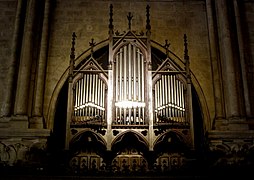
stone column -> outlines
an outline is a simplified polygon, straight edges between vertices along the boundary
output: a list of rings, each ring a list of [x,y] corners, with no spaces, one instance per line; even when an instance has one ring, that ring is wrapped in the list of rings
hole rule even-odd
[[[236,62],[234,54],[233,49],[230,31],[231,27],[230,28],[228,13],[227,4],[227,0],[220,0],[215,2],[218,27],[218,31],[220,51],[220,55],[222,70],[223,87],[224,92],[225,104],[225,112],[227,121],[223,122],[228,126],[228,130],[240,130],[245,129],[246,126],[240,125],[242,121],[241,117],[241,113],[240,109],[241,105],[240,99],[240,95],[237,89],[239,85],[237,83],[236,72],[235,68],[237,68],[235,62]]]
[[[45,4],[44,15],[42,31],[42,35],[40,49],[38,62],[35,87],[34,105],[32,111],[32,118],[30,121],[30,128],[43,128],[43,122],[44,120],[42,114],[43,116],[43,99],[44,95],[45,77],[46,68],[47,60],[48,45],[49,35],[49,24],[50,4],[50,0],[46,0]]]
[[[250,118],[251,118],[254,116],[252,110],[251,112],[251,107],[249,99],[249,91],[247,81],[247,76],[245,60],[244,53],[244,46],[242,29],[241,24],[241,19],[239,11],[238,2],[237,0],[234,0],[234,8],[236,23],[236,27],[238,40],[239,54],[241,67],[242,79],[244,95],[245,108],[246,116]]]
[[[24,3],[24,0],[19,0],[18,2],[17,0],[17,5],[15,21],[13,36],[11,52],[10,58],[10,62],[9,69],[7,77],[6,75],[7,83],[5,89],[5,94],[0,113],[0,119],[10,117],[12,112],[11,113],[12,104],[14,97],[13,98],[14,86],[14,80],[16,68],[17,61],[18,55],[18,46],[20,34],[21,24],[21,19],[22,7]]]
[[[212,66],[213,80],[214,99],[215,103],[215,121],[225,119],[225,111],[223,101],[222,83],[221,80],[222,79],[221,72],[221,68],[219,60],[218,51],[218,44],[216,35],[215,30],[215,22],[214,17],[215,19],[215,14],[213,13],[214,7],[213,8],[214,2],[211,0],[206,0],[207,20],[208,31],[209,35],[210,57]]]
[[[27,3],[26,15],[24,31],[22,45],[19,67],[19,69],[17,83],[16,95],[13,120],[16,121],[14,126],[24,127],[28,128],[28,109],[29,93],[30,79],[31,63],[33,59],[32,55],[33,51],[33,32],[34,34],[33,28],[35,21],[35,12],[36,0],[29,0]]]

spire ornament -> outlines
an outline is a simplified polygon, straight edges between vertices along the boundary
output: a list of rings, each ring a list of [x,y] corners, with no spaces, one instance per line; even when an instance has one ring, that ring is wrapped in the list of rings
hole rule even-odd
[[[69,76],[69,82],[72,82],[73,73],[74,67],[75,53],[75,41],[77,36],[76,36],[75,32],[73,32],[72,37],[72,44],[70,57],[70,61]]]
[[[113,30],[114,26],[113,25],[113,6],[114,5],[110,4],[110,10],[109,17],[110,15],[109,22],[109,29],[112,30]]]
[[[147,31],[150,31],[151,30],[150,19],[150,7],[151,6],[147,5],[146,10],[146,16],[147,18],[146,23],[146,27]]]
[[[114,32],[113,33],[114,29],[113,31],[114,28],[113,23],[113,6],[111,3],[110,5],[109,20],[109,30],[108,34],[109,32],[109,37],[112,37]]]
[[[93,57],[93,54],[94,50],[93,49],[96,43],[96,41],[95,43],[93,38],[92,38],[90,43],[89,41],[89,45],[91,48],[91,57]]]
[[[184,34],[184,54],[185,66],[187,78],[187,82],[190,83],[190,80],[191,78],[189,66],[190,66],[188,51],[188,49],[187,36],[188,35]]]
[[[168,43],[168,40],[165,40],[165,43],[164,47],[166,50],[166,54],[168,58],[169,56],[169,49],[170,43]]]
[[[128,22],[128,29],[131,30],[131,21],[133,17],[133,16],[130,11],[127,16]]]

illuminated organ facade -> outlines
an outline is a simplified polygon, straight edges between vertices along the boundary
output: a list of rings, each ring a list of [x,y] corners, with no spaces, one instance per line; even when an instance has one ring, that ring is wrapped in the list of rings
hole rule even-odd
[[[112,2],[103,0],[89,1],[77,0],[73,1],[65,0],[58,1],[48,0],[41,1],[33,0],[14,0],[10,1],[0,1],[2,25],[0,40],[1,51],[0,72],[0,168],[19,167],[44,167],[45,171],[64,166],[81,173],[105,171],[114,172],[161,172],[183,167],[195,168],[200,171],[195,165],[206,168],[217,166],[250,166],[253,170],[254,150],[254,129],[253,122],[254,102],[253,79],[254,75],[253,50],[253,2],[246,0],[218,0],[200,0],[126,1]]]
[[[87,162],[86,167],[91,170],[93,167],[92,161],[96,162],[96,167],[102,167],[106,162],[120,171],[126,170],[131,171],[136,171],[141,170],[147,171],[152,167],[159,166],[169,170],[177,166],[183,166],[186,158],[186,152],[191,152],[194,148],[193,124],[191,86],[191,81],[187,43],[187,36],[183,35],[182,46],[185,48],[183,54],[185,59],[181,60],[168,50],[169,45],[167,41],[164,47],[166,52],[163,60],[152,56],[151,48],[151,44],[155,43],[150,38],[150,17],[149,6],[147,6],[147,20],[146,33],[137,33],[131,30],[131,13],[127,16],[129,21],[129,27],[127,31],[121,34],[119,32],[115,33],[112,25],[113,7],[110,5],[110,22],[109,36],[107,50],[107,67],[102,67],[102,62],[94,57],[93,49],[95,45],[94,41],[90,42],[90,47],[91,54],[82,61],[81,65],[75,63],[75,44],[76,36],[73,32],[72,50],[70,58],[69,79],[67,120],[66,143],[65,147],[74,153],[70,163],[72,167],[82,167],[82,161]],[[180,65],[176,64],[174,59],[178,58]]]

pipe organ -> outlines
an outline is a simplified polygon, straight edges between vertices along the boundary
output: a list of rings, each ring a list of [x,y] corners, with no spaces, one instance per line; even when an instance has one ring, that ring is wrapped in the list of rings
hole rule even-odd
[[[106,90],[106,86],[105,82],[101,79],[99,74],[91,73],[89,74],[82,74],[81,78],[80,78],[75,82],[73,92],[74,90],[74,109],[72,121],[73,124],[82,124],[82,123],[91,121],[96,122],[96,121],[101,122],[105,120],[105,106]]]
[[[76,160],[87,162],[94,158],[95,153],[98,161],[96,166],[99,167],[100,162],[107,162],[110,167],[120,168],[120,172],[126,167],[128,171],[129,165],[133,171],[144,168],[147,170],[149,161],[158,163],[160,167],[165,166],[172,157],[171,151],[179,148],[179,157],[182,157],[182,148],[188,147],[194,148],[194,139],[192,105],[191,86],[191,75],[189,67],[189,61],[186,34],[184,37],[184,61],[168,50],[169,45],[166,39],[166,45],[163,46],[150,39],[151,31],[149,5],[147,8],[146,33],[131,30],[132,13],[128,13],[128,31],[121,32],[113,30],[113,9],[110,5],[109,32],[109,38],[101,42],[103,47],[94,51],[95,44],[93,40],[89,43],[91,52],[85,51],[75,59],[75,41],[76,35],[73,33],[69,72],[66,132],[65,147],[67,149],[72,148]],[[166,50],[166,55],[162,52],[158,53],[156,49],[152,49],[156,47]],[[94,169],[95,165],[90,163],[87,168]],[[153,157],[146,157],[154,152]],[[164,152],[165,148],[168,153]]]
[[[153,59],[152,55],[151,45],[153,41],[150,40],[150,17],[149,6],[147,8],[147,30],[146,34],[130,30],[132,17],[131,13],[127,16],[129,28],[127,32],[122,33],[113,31],[112,17],[113,13],[111,5],[110,13],[109,40],[107,57],[94,58],[93,53],[93,48],[95,44],[93,40],[89,43],[91,47],[91,54],[90,58],[85,58],[83,63],[74,68],[75,60],[74,49],[76,35],[74,34],[72,43],[69,76],[70,85],[69,90],[70,94],[68,100],[68,117],[70,122],[75,125],[89,123],[105,122],[107,127],[112,125],[118,127],[123,126],[128,126],[132,127],[137,126],[146,128],[150,125],[156,125],[171,124],[180,126],[185,125],[189,126],[192,120],[191,103],[190,74],[186,34],[184,37],[184,61],[182,61],[184,69],[179,66],[170,56],[169,45],[166,39],[166,45],[162,46],[166,51],[166,59]],[[105,62],[98,62],[103,58]]]
[[[156,123],[187,123],[185,108],[186,107],[185,103],[186,92],[184,82],[178,79],[178,76],[174,74],[173,75],[169,74],[164,74],[160,76],[160,78],[155,82],[154,87],[154,119]]]
[[[129,124],[138,125],[143,125],[145,121],[144,122],[145,114],[145,66],[144,57],[140,49],[134,44],[128,43],[119,49],[116,55],[115,60],[115,119],[114,124],[121,125],[131,125]]]

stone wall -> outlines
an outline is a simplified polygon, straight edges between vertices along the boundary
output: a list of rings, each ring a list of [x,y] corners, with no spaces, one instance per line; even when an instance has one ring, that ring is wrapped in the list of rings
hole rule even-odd
[[[13,52],[16,52],[13,48],[13,36],[15,25],[15,21],[16,11],[17,1],[15,0],[7,0],[5,1],[1,1],[0,4],[0,12],[1,10],[0,17],[0,30],[1,28],[0,35],[0,52],[1,56],[0,61],[0,106],[4,106],[3,101],[4,103],[5,93],[5,88],[8,80],[7,78],[7,74],[9,74],[9,70],[12,65],[10,59],[13,58]]]

